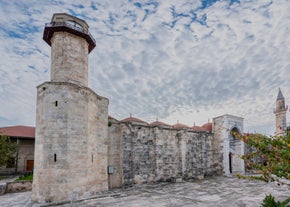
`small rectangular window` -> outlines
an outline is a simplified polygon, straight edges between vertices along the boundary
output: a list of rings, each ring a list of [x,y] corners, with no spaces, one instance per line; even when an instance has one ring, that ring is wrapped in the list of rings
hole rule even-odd
[[[113,174],[115,169],[114,170],[114,166],[113,165],[109,165],[108,168],[108,174]]]

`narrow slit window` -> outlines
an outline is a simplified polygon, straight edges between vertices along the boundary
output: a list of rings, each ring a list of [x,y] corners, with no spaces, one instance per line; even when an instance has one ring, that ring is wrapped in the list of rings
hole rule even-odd
[[[92,157],[91,160],[93,164],[93,155],[92,153]]]
[[[54,162],[58,161],[57,160],[57,156],[58,155],[54,154]]]
[[[55,101],[55,107],[59,106],[58,105],[58,101]]]

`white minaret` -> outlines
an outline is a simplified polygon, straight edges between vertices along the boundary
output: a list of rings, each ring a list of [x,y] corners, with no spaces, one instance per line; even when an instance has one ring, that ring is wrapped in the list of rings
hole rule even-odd
[[[277,95],[276,104],[276,109],[275,107],[274,112],[276,119],[276,136],[285,135],[286,133],[286,126],[287,128],[286,121],[286,113],[288,109],[288,106],[285,105],[285,99],[282,93],[280,88],[279,87],[278,97]]]
[[[98,95],[88,87],[88,55],[95,46],[95,41],[88,31],[88,26],[86,22],[70,15],[61,13],[53,15],[51,22],[45,25],[43,38],[51,47],[51,80],[42,84],[37,87],[35,155],[34,177],[33,182],[32,197],[32,201],[41,203],[66,201],[86,197],[99,191],[108,190],[108,185],[107,164],[108,148],[107,144],[108,132],[108,99]]]

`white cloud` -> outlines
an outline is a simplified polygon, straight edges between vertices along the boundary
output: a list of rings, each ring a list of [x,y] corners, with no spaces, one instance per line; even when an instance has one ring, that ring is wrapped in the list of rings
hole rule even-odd
[[[0,4],[0,53],[1,57],[0,74],[0,126],[19,124],[34,125],[36,91],[35,86],[49,79],[50,49],[42,39],[44,24],[50,21],[53,13],[60,12],[70,13],[86,20],[97,43],[90,55],[90,87],[98,93],[110,99],[110,114],[119,119],[126,118],[130,113],[146,121],[154,121],[157,117],[172,124],[178,120],[191,126],[193,122],[200,125],[215,116],[227,113],[245,117],[245,125],[251,130],[267,128],[275,123],[272,111],[278,88],[281,87],[287,103],[290,99],[289,59],[290,47],[289,3],[285,0],[278,1],[243,1],[229,5],[229,0],[218,1],[201,9],[202,4],[199,0],[191,1],[183,0],[169,1],[107,1],[60,1],[54,0],[42,2],[36,1],[20,1],[12,0]]]

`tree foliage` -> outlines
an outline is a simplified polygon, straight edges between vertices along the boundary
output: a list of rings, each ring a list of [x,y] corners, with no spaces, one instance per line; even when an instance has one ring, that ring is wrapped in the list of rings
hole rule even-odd
[[[270,194],[271,195],[266,195],[265,199],[264,199],[262,204],[261,207],[289,207],[290,205],[286,205],[290,202],[290,198],[289,198],[282,202],[278,201],[276,201],[274,197]]]
[[[277,181],[281,178],[290,180],[290,134],[283,136],[278,136],[270,137],[260,134],[247,134],[243,135],[239,134],[235,134],[235,136],[242,140],[250,146],[255,149],[255,150],[240,157],[246,161],[247,167],[251,168],[255,170],[261,174],[261,178],[266,181]],[[261,158],[262,162],[256,162],[257,158]]]
[[[17,146],[17,144],[16,143],[11,141],[11,140],[8,136],[4,135],[0,135],[0,166],[6,166],[11,159],[12,158],[14,157],[16,152]]]

